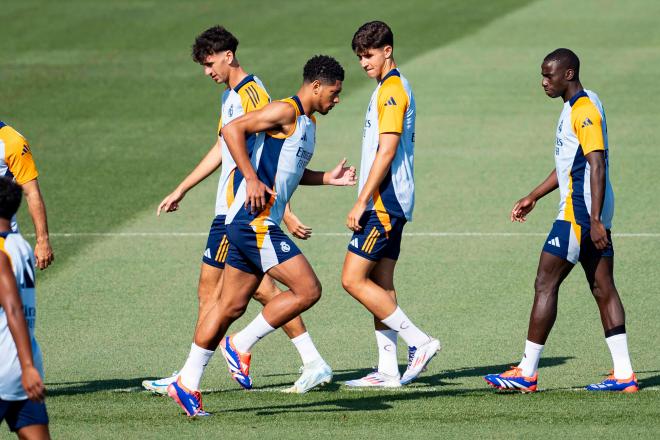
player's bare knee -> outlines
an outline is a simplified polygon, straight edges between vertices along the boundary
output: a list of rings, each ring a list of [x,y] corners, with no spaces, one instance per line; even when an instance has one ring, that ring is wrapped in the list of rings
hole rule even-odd
[[[322,287],[320,281],[316,279],[299,292],[302,294],[299,297],[300,303],[303,309],[307,309],[311,307],[320,299],[322,292]]]
[[[534,285],[535,292],[537,296],[552,296],[555,294],[557,286],[557,281],[545,274],[539,273],[536,277]]]
[[[349,294],[353,295],[359,291],[362,283],[362,280],[354,275],[344,272],[342,275],[342,286]]]

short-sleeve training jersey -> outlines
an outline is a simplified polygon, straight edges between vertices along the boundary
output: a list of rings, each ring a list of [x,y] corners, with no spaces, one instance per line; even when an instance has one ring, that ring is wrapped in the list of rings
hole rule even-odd
[[[251,162],[260,181],[275,191],[276,196],[269,195],[265,209],[257,214],[251,214],[244,206],[246,195],[246,184],[242,181],[226,219],[226,224],[249,224],[260,229],[271,225],[277,226],[281,223],[284,213],[285,207],[298,185],[306,168],[314,153],[316,123],[315,118],[306,116],[298,96],[294,96],[280,101],[292,105],[296,112],[296,119],[295,126],[288,135],[284,135],[268,133],[259,133],[257,137],[251,158]]]
[[[43,368],[42,355],[38,344],[34,336],[36,316],[35,275],[34,262],[34,256],[31,247],[18,232],[5,232],[0,234],[0,251],[9,257],[23,306],[24,315],[28,325],[32,348],[34,364],[43,378]],[[21,369],[15,344],[8,326],[5,310],[0,306],[0,399],[10,401],[23,400],[28,398],[21,384]]]
[[[605,157],[605,192],[601,215],[601,220],[607,229],[611,229],[614,210],[614,194],[610,183],[609,174],[608,139],[605,113],[602,105],[598,97],[594,92],[587,90],[582,90],[565,103],[558,122],[555,146],[555,160],[560,194],[559,213],[557,219],[570,221],[574,225],[590,228],[591,201],[590,166],[585,157],[591,152],[599,150],[604,151]]]
[[[269,103],[270,98],[259,78],[253,75],[248,75],[233,89],[229,88],[222,94],[221,116],[218,126],[218,136],[223,126],[246,113],[260,109]],[[234,161],[225,143],[221,138],[222,164],[216,201],[215,215],[226,215],[234,197],[239,184],[242,179]],[[247,140],[249,150],[253,147],[256,136],[252,135]]]
[[[37,178],[38,174],[28,141],[22,135],[10,126],[0,120],[0,177],[5,177],[14,179],[20,186]],[[18,231],[15,216],[11,221],[12,230]]]
[[[379,146],[379,135],[383,133],[401,133],[400,139],[394,159],[384,179],[370,199],[367,210],[375,210],[385,229],[389,230],[389,215],[411,220],[414,204],[414,188],[413,165],[416,107],[412,90],[408,82],[400,73],[398,69],[392,69],[379,83],[372,95],[366,115],[363,136],[359,192],[366,182]]]

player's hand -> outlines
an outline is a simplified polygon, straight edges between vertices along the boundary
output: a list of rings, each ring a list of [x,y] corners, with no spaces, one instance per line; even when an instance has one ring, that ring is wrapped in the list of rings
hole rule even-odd
[[[287,212],[289,213],[285,214],[283,220],[289,232],[295,237],[299,239],[306,240],[311,237],[312,233],[312,228],[305,225],[300,221],[296,215],[291,212]]]
[[[347,217],[346,224],[349,229],[355,232],[362,230],[362,227],[359,222],[363,214],[366,209],[366,204],[358,200],[353,207],[349,213]]]
[[[48,239],[37,239],[34,250],[35,260],[36,258],[37,267],[42,270],[48,267],[54,260],[54,255],[50,244]]]
[[[250,213],[253,214],[260,212],[266,207],[266,200],[267,198],[266,193],[276,197],[277,195],[272,189],[267,186],[257,178],[254,179],[246,179],[246,200],[243,206],[247,209],[250,208]]]
[[[37,369],[33,366],[30,366],[22,370],[22,377],[21,379],[23,387],[29,399],[36,402],[43,402],[45,395],[45,388],[41,377]]]
[[[593,220],[592,218],[591,222],[590,237],[595,246],[599,250],[603,250],[608,246],[609,242],[606,230],[603,224],[600,220]]]
[[[516,202],[511,212],[510,216],[511,222],[521,222],[521,223],[526,221],[526,216],[534,209],[536,202],[532,197],[526,196]]]
[[[163,199],[163,201],[159,205],[157,209],[157,216],[161,215],[161,211],[168,212],[173,212],[179,209],[179,202],[185,197],[185,193],[177,189]]]
[[[357,182],[356,174],[356,170],[354,166],[345,167],[347,159],[343,158],[335,168],[327,172],[328,180],[328,185],[343,186],[354,186]]]

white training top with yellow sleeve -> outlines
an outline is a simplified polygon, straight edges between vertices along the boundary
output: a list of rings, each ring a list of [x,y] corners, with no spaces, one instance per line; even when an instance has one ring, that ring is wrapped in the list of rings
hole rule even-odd
[[[24,315],[27,323],[31,341],[34,365],[44,379],[42,354],[34,335],[36,316],[35,272],[33,251],[25,239],[18,232],[2,232],[0,236],[0,251],[9,257],[20,297],[23,305]],[[7,401],[26,400],[27,396],[22,386],[21,379],[22,374],[16,346],[8,326],[5,310],[0,306],[0,399]]]
[[[557,219],[569,221],[573,224],[579,238],[579,227],[590,229],[591,197],[590,166],[585,156],[594,151],[604,151],[606,163],[604,200],[601,215],[601,220],[607,230],[611,228],[614,209],[614,194],[610,183],[609,174],[608,141],[606,119],[603,107],[596,93],[588,90],[582,90],[565,103],[558,122],[555,146],[555,161],[560,194],[559,213]]]
[[[0,120],[0,177],[5,177],[13,179],[17,184],[22,185],[37,178],[38,174],[28,142],[20,133],[10,126]],[[15,215],[11,222],[12,231],[18,231]]]
[[[235,87],[226,89],[222,96],[221,117],[218,126],[218,133],[219,137],[221,128],[230,122],[246,113],[260,109],[270,102],[270,98],[262,82],[255,75],[248,75]],[[222,164],[216,201],[215,215],[227,215],[229,207],[233,201],[242,177],[224,141],[221,138]],[[255,142],[256,135],[252,135],[246,139],[250,155]]]
[[[387,230],[390,215],[411,221],[414,203],[413,157],[414,153],[416,107],[412,90],[408,82],[400,73],[398,69],[393,69],[381,80],[372,95],[366,115],[363,136],[359,193],[366,182],[379,146],[379,135],[383,133],[400,133],[401,135],[395,156],[386,176],[372,196],[366,210],[374,210]]]

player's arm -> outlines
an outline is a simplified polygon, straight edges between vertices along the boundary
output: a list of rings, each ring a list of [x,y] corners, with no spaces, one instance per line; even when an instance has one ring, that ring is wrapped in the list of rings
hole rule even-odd
[[[606,183],[606,174],[605,169],[606,167],[604,151],[601,150],[597,151],[593,151],[586,155],[586,159],[590,166],[591,211],[591,218],[590,222],[591,226],[590,232],[592,241],[597,249],[603,250],[609,243],[605,227],[600,219],[604,200]]]
[[[357,181],[356,176],[356,169],[352,166],[345,166],[347,159],[345,158],[340,161],[336,167],[329,171],[316,171],[305,169],[301,179],[300,184],[305,185],[323,185],[346,186],[351,186],[355,185]]]
[[[291,234],[300,239],[305,240],[311,237],[312,232],[312,228],[309,227],[303,224],[298,218],[291,210],[290,203],[286,203],[285,210],[283,220],[287,228]]]
[[[275,192],[258,179],[257,174],[250,161],[248,153],[246,140],[249,135],[266,131],[277,134],[288,135],[296,121],[296,112],[292,105],[282,102],[274,102],[267,105],[260,110],[249,112],[227,124],[222,129],[222,135],[232,157],[243,175],[246,182],[246,194],[245,207],[250,206],[251,212],[254,213],[263,210],[266,204],[266,193],[276,196]]]
[[[36,178],[22,184],[22,188],[27,202],[29,212],[33,222],[35,230],[36,242],[34,251],[37,267],[42,270],[48,267],[54,260],[54,255],[49,240],[49,236],[46,209],[37,179]]]
[[[526,221],[526,217],[534,208],[537,201],[549,193],[558,188],[558,181],[556,169],[553,169],[546,179],[526,196],[517,201],[512,209],[510,216],[511,221],[524,222]]]
[[[370,199],[384,179],[394,159],[399,144],[401,133],[381,133],[379,136],[379,146],[373,163],[365,184],[359,194],[357,201],[347,216],[346,226],[353,231],[359,231],[361,228],[359,221],[367,206]]]
[[[0,305],[4,309],[9,329],[16,346],[22,373],[22,384],[30,400],[36,401],[40,402],[44,400],[45,389],[40,375],[33,363],[33,360],[30,337],[24,315],[23,306],[19,294],[9,258],[4,252],[0,252]]]
[[[205,156],[193,170],[177,187],[174,191],[164,198],[157,208],[157,215],[160,215],[161,211],[168,212],[176,211],[179,207],[179,203],[185,196],[187,192],[198,184],[215,171],[221,164],[222,159],[221,152],[221,139],[219,135],[216,142],[211,148]]]
[[[600,219],[604,200],[606,184],[606,168],[605,147],[602,124],[602,117],[594,105],[582,106],[579,111],[575,113],[572,123],[579,142],[590,168],[591,207],[590,232],[591,239],[597,249],[604,249],[609,243],[606,230]]]

